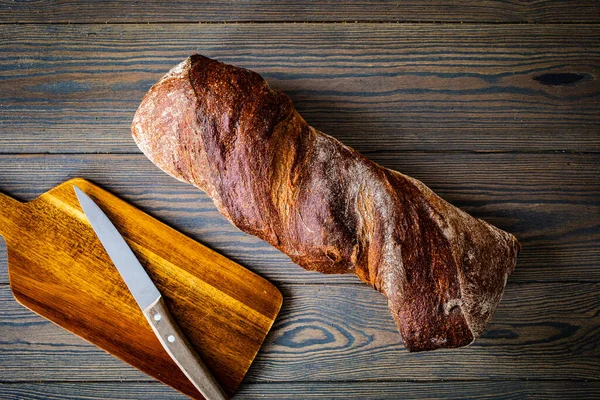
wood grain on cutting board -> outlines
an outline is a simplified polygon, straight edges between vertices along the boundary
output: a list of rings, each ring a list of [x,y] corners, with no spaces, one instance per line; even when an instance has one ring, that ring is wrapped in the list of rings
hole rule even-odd
[[[84,179],[72,179],[28,203],[22,203],[0,194],[0,232],[7,242],[10,285],[15,298],[25,306],[154,377],[195,398],[202,398],[161,346],[131,294],[94,233],[80,207],[73,189],[75,184],[93,198],[118,228],[158,288],[181,328],[222,386],[229,394],[233,393],[242,380],[272,325],[282,303],[281,293],[268,281],[163,224]]]

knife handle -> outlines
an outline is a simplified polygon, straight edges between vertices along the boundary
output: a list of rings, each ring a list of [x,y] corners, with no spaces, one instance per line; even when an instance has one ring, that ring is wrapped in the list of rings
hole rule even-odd
[[[227,397],[211,373],[180,330],[167,308],[162,297],[142,311],[159,340],[167,352],[187,377],[207,400],[227,400]]]

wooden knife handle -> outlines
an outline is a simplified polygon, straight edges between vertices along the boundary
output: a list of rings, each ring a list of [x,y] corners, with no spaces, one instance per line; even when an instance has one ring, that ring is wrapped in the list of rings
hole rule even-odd
[[[148,321],[165,349],[172,358],[187,377],[207,400],[227,400],[227,397],[211,373],[185,337],[169,312],[161,296],[157,301],[143,311]]]

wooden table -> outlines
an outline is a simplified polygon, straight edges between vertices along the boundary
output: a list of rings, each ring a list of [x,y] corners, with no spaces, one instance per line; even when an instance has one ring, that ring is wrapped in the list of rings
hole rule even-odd
[[[237,395],[236,399],[292,399],[315,398],[364,399],[431,398],[600,398],[600,147],[600,7],[597,1],[461,1],[461,8],[449,2],[412,1],[247,1],[243,2],[131,1],[118,2],[73,0],[36,2],[0,1],[0,190],[25,201],[74,176],[86,177],[170,225],[276,283],[285,296],[284,309]],[[217,211],[206,195],[163,174],[140,153],[130,136],[129,125],[142,96],[169,68],[195,52],[258,71],[276,88],[286,91],[309,123],[343,141],[379,163],[421,179],[444,198],[467,211],[517,235],[524,249],[493,321],[477,343],[465,349],[412,354],[405,351],[382,296],[350,276],[327,276],[306,272],[270,246],[233,228]],[[19,306],[10,295],[5,248],[0,251],[0,397],[4,399],[178,399],[184,397]]]

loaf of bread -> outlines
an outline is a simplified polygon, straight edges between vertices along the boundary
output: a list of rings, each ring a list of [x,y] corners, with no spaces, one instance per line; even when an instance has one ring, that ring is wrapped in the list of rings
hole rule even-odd
[[[514,236],[464,212],[444,201],[418,180],[378,165],[335,139],[309,126],[297,112],[288,96],[271,88],[259,74],[195,54],[175,67],[149,90],[136,113],[132,126],[133,137],[144,154],[163,171],[206,192],[223,215],[241,230],[267,241],[304,268],[330,274],[353,273],[387,297],[388,306],[409,352],[469,345],[481,334],[500,300],[508,277],[514,269],[520,246]]]

